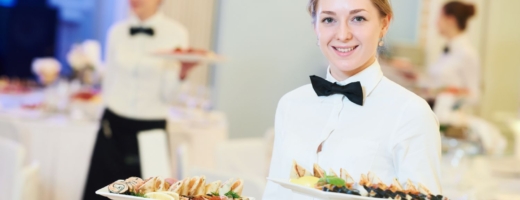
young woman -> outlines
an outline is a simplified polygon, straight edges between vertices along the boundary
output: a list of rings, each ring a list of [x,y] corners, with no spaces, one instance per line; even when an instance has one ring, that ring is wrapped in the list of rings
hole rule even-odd
[[[321,51],[329,61],[326,79],[311,75],[311,83],[289,92],[281,98],[277,109],[275,123],[275,140],[269,177],[274,178],[289,179],[293,159],[307,169],[312,169],[314,163],[319,164],[324,169],[345,169],[358,181],[362,173],[373,172],[389,185],[395,177],[404,184],[409,178],[414,184],[421,183],[426,186],[434,193],[441,193],[440,182],[440,159],[441,155],[439,126],[435,116],[424,100],[383,76],[377,60],[377,49],[386,33],[392,18],[392,10],[388,0],[310,0],[309,8]],[[293,193],[274,183],[268,182],[263,199],[310,199]]]
[[[102,118],[92,157],[83,199],[88,200],[101,199],[105,198],[96,195],[95,191],[117,180],[133,176],[140,177],[141,173],[140,163],[137,140],[137,134],[142,131],[154,129],[166,129],[166,121],[168,104],[173,99],[179,80],[184,78],[188,72],[194,65],[193,63],[168,63],[151,55],[154,51],[188,47],[188,32],[183,25],[166,17],[158,9],[162,0],[128,0],[134,14],[129,18],[112,26],[108,34],[106,52],[106,70],[104,74],[103,87],[104,96],[107,106]]]
[[[478,53],[464,33],[467,27],[469,21],[475,14],[475,9],[474,5],[456,1],[452,1],[444,5],[441,11],[438,21],[438,29],[441,35],[448,40],[448,44],[444,50],[444,54],[435,64],[430,66],[428,70],[429,88],[432,94],[435,95],[436,91],[451,88],[461,92],[460,94],[465,96],[465,105],[472,107],[478,104],[480,96],[480,62],[478,58]]]

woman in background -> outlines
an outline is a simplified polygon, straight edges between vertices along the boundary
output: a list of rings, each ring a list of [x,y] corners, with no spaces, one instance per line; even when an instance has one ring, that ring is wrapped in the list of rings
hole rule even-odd
[[[428,72],[428,86],[430,98],[434,98],[440,92],[444,92],[448,89],[458,95],[464,97],[464,104],[471,107],[475,107],[478,103],[480,96],[480,86],[481,82],[480,75],[480,63],[477,51],[472,45],[465,34],[469,20],[475,15],[475,5],[464,3],[457,1],[453,1],[444,5],[440,14],[438,21],[438,27],[440,34],[448,40],[448,45],[444,48],[444,53],[438,61],[429,67]]]
[[[188,47],[188,32],[184,26],[179,23],[168,18],[158,10],[162,0],[129,0],[133,15],[127,19],[112,26],[108,33],[106,53],[106,69],[103,82],[103,93],[107,106],[102,118],[92,157],[83,198],[85,200],[106,199],[96,195],[95,191],[119,179],[125,179],[132,176],[141,177],[141,171],[137,138],[138,132],[154,129],[166,129],[166,120],[169,104],[173,99],[180,79],[184,79],[195,63],[168,63],[160,58],[153,57],[151,53],[162,50]]]

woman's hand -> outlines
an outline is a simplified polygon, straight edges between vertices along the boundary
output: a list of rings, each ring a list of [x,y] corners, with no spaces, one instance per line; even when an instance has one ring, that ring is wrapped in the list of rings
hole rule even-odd
[[[181,62],[181,66],[180,77],[178,77],[182,80],[184,80],[187,76],[189,72],[192,69],[200,63],[192,62]]]

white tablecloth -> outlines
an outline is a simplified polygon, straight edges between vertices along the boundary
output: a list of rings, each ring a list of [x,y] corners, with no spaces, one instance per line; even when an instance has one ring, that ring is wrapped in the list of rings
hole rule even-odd
[[[487,200],[491,199],[498,200],[520,199],[520,160],[513,157],[490,157],[486,156],[466,157],[461,160],[456,159],[452,156],[447,155],[443,157],[442,177],[443,194],[453,200]]]
[[[29,140],[27,144],[30,160],[40,162],[41,170],[42,191],[41,200],[70,200],[81,199],[82,194],[86,180],[91,154],[93,149],[98,126],[98,121],[72,120],[68,115],[43,115],[36,112],[5,112],[0,112],[1,118],[10,120],[28,135]],[[171,116],[168,121],[170,144],[178,144],[182,141],[186,144],[191,153],[190,166],[215,166],[213,154],[207,154],[208,150],[213,152],[217,142],[227,139],[227,124],[225,116],[219,112],[212,112],[196,118],[207,119],[205,123],[193,123],[193,120],[187,120],[185,115],[180,114],[173,109]],[[173,156],[171,162],[177,162]],[[171,146],[173,152],[175,147]]]

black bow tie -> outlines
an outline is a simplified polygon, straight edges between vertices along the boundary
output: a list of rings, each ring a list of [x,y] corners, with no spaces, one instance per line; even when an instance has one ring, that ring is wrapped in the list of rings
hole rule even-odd
[[[448,45],[446,45],[443,50],[444,54],[448,54],[450,51],[450,49]]]
[[[140,33],[145,34],[151,36],[155,35],[154,34],[154,30],[152,28],[138,27],[131,27],[130,30],[130,35],[133,36]]]
[[[353,82],[348,84],[344,86],[339,85],[336,83],[332,83],[320,77],[312,75],[314,76],[310,76],[311,82],[315,92],[319,96],[329,96],[333,94],[340,94],[344,95],[352,102],[358,105],[363,106],[363,91],[360,82]]]

